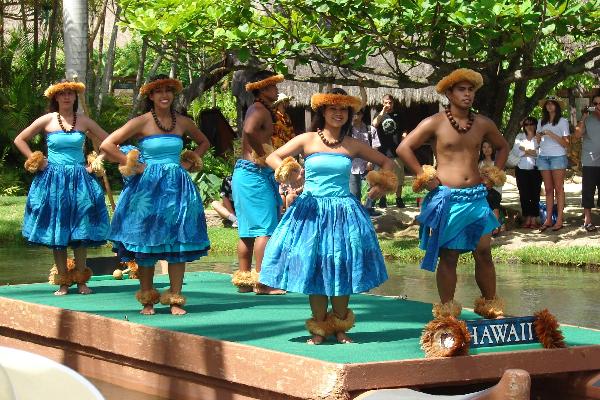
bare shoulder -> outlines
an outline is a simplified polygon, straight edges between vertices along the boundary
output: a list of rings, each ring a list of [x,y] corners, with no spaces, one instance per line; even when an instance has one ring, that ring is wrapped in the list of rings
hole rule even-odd
[[[96,122],[86,115],[85,114],[77,113],[77,115],[78,121],[82,123],[83,127],[87,128],[89,126],[93,124],[96,124]]]
[[[43,115],[36,119],[35,123],[41,124],[45,125],[52,121],[55,117],[56,119],[56,112],[51,112]]]
[[[434,133],[437,129],[441,123],[446,117],[441,111],[437,113],[432,115],[422,120],[415,129],[420,129],[418,130]]]
[[[481,114],[476,114],[475,118],[475,122],[484,128],[485,133],[494,133],[498,132],[498,128],[493,120],[488,117]]]
[[[484,115],[478,113],[476,114],[475,115],[475,121],[477,121],[477,122],[489,125],[491,124],[491,125],[495,126],[495,123],[488,117]]]
[[[185,127],[188,128],[192,127],[196,127],[196,125],[194,121],[189,117],[176,113],[176,118],[177,122],[181,124]]]
[[[316,132],[306,132],[295,136],[292,140],[294,139],[298,139],[298,141],[303,141],[301,142],[305,143],[313,139],[316,134]]]

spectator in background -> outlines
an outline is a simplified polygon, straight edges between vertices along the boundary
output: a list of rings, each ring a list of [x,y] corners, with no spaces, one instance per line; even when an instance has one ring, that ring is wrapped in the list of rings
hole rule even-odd
[[[405,176],[404,169],[404,165],[400,158],[398,158],[395,151],[402,140],[402,133],[403,131],[401,117],[397,100],[390,94],[385,94],[382,99],[383,107],[381,111],[372,121],[372,126],[376,128],[381,145],[379,151],[394,161],[396,174],[398,182],[398,187],[396,193],[396,207],[401,208],[405,207],[402,197],[402,188]],[[384,208],[388,206],[385,195],[379,202],[379,206]]]
[[[565,172],[568,165],[568,160],[566,150],[570,133],[568,121],[561,117],[563,106],[562,101],[552,95],[539,103],[542,105],[542,118],[538,123],[536,131],[536,138],[539,144],[537,166],[540,171],[544,182],[546,202],[546,219],[540,228],[540,233],[551,227],[554,232],[563,228],[563,213],[565,204],[564,183]],[[552,217],[555,198],[557,205],[557,214],[556,223],[552,225]]]
[[[512,153],[519,155],[519,161],[515,167],[515,176],[519,194],[523,220],[522,228],[530,228],[534,229],[538,228],[536,219],[539,214],[539,207],[541,184],[542,180],[541,175],[536,166],[536,162],[538,147],[536,136],[537,119],[530,116],[523,120],[522,125],[523,131],[516,136],[512,151]]]
[[[235,214],[235,209],[233,200],[232,196],[231,181],[232,177],[228,176],[223,179],[222,184],[220,189],[221,201],[214,201],[210,204],[220,217],[231,222],[231,228],[237,228],[238,224],[237,218]]]
[[[365,124],[363,120],[364,112],[364,108],[362,108],[353,116],[352,131],[352,137],[365,143],[368,143],[371,148],[378,149],[380,144],[377,131],[373,126]],[[362,182],[367,172],[373,169],[373,166],[365,160],[358,158],[354,158],[352,161],[350,181],[350,192],[356,196],[360,202],[362,198]],[[368,203],[372,206],[367,208],[369,213],[371,216],[381,215],[372,207],[373,201]]]
[[[588,232],[594,232],[598,228],[592,223],[591,216],[591,210],[594,205],[594,196],[596,191],[596,187],[600,187],[600,93],[591,98],[593,107],[583,112],[581,121],[577,124],[575,132],[575,138],[583,138],[581,158],[582,168],[582,206],[584,210],[584,221],[583,228]]]

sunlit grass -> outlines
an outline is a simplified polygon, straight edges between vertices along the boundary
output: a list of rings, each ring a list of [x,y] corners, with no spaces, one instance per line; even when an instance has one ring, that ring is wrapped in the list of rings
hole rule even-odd
[[[500,248],[493,248],[492,252],[495,263],[514,263],[573,266],[591,266],[600,267],[600,246],[562,246],[558,248],[554,246],[527,246],[519,249],[510,251]],[[21,233],[21,229],[26,199],[24,196],[0,196],[0,241],[3,245],[12,244],[17,245],[25,243]],[[425,253],[418,248],[418,238],[394,238],[380,237],[380,246],[385,257],[407,263],[420,263]],[[237,250],[238,237],[236,229],[221,227],[208,227],[208,233],[211,243],[211,254],[235,254]],[[462,264],[472,264],[473,260],[471,254],[462,254],[458,261]],[[405,201],[416,197],[407,186],[404,197]]]

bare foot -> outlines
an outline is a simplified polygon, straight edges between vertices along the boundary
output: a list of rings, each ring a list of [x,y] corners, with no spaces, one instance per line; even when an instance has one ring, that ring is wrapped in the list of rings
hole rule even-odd
[[[172,315],[184,315],[188,312],[181,307],[181,306],[176,305],[172,305],[171,304],[170,309]]]
[[[145,315],[154,315],[155,313],[154,307],[153,304],[146,304],[148,305],[144,305],[143,309],[140,312],[140,314]]]
[[[325,341],[325,337],[319,335],[313,334],[311,338],[307,340],[307,344],[314,345],[318,345],[324,342]]]
[[[339,343],[344,344],[353,343],[349,336],[347,336],[345,332],[340,332],[336,333],[336,338],[338,342]]]
[[[273,288],[263,284],[259,283],[254,287],[254,292],[259,295],[280,295],[287,294],[285,290]]]
[[[93,291],[84,283],[77,285],[79,293],[85,295],[93,293]]]
[[[253,292],[253,290],[254,290],[252,286],[239,286],[238,289],[238,293],[246,293]]]
[[[53,293],[55,294],[53,295],[60,296],[68,294],[68,289],[69,287],[65,285],[61,285],[59,289]]]

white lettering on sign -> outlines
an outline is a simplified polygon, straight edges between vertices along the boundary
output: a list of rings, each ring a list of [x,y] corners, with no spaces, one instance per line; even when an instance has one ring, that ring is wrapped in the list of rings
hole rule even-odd
[[[515,324],[503,323],[505,324],[491,324],[488,326],[484,326],[479,331],[476,326],[472,326],[472,340],[480,345],[486,344],[503,344],[513,342],[529,341],[534,339],[532,331],[532,322],[520,323],[520,333]],[[477,335],[482,332],[480,340],[478,341],[479,336]],[[526,332],[525,326],[527,326],[527,330]]]

